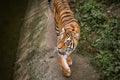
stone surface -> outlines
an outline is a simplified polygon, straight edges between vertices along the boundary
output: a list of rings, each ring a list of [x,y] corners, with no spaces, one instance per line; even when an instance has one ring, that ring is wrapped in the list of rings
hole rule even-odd
[[[54,20],[52,14],[48,5],[47,0],[30,0],[26,14],[24,25],[21,32],[21,36],[18,50],[17,59],[15,70],[15,80],[98,80],[98,73],[97,75],[94,69],[90,64],[89,58],[86,58],[79,55],[77,53],[73,54],[72,59],[73,57],[73,65],[71,66],[72,74],[70,78],[68,78],[64,77],[60,69],[59,63],[57,58],[56,45],[56,37],[54,27]]]

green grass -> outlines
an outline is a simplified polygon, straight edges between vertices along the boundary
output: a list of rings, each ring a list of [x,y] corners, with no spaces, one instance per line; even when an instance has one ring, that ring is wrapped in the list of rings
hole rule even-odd
[[[80,53],[86,56],[87,55],[91,55],[95,56],[93,58],[92,64],[93,62],[95,67],[96,65],[96,69],[101,73],[101,76],[102,80],[119,80],[120,76],[120,41],[120,19],[113,15],[115,14],[110,14],[108,15],[104,13],[104,8],[109,4],[103,4],[103,2],[96,2],[96,0],[81,0],[83,1],[75,0],[71,0],[70,3],[73,10],[74,10],[76,19],[78,19],[79,23],[80,23],[81,31],[81,39],[78,46],[81,50]],[[108,1],[104,2],[105,3]],[[114,3],[117,4],[119,3]]]

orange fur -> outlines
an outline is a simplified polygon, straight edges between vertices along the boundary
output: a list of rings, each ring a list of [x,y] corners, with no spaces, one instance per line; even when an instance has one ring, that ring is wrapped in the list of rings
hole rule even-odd
[[[74,17],[73,11],[70,8],[69,4],[67,0],[54,0],[52,5],[52,9],[54,17],[56,24],[57,41],[57,46],[59,53],[59,59],[61,68],[65,76],[69,77],[71,74],[70,68],[69,65],[72,65],[72,60],[70,54],[71,56],[71,54],[75,49],[78,43],[80,35],[80,28],[78,24],[78,22]]]
[[[67,59],[66,59],[69,66],[72,65],[72,60],[71,56],[68,56]]]

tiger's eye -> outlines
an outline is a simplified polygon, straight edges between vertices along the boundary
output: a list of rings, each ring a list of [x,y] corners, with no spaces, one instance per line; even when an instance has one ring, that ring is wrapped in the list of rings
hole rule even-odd
[[[72,29],[73,32],[75,29]]]

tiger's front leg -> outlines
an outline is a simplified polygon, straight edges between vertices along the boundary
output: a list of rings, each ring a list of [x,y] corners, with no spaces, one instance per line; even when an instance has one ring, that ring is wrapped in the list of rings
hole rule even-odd
[[[61,69],[63,73],[66,77],[70,77],[71,73],[71,71],[66,59],[68,57],[65,55],[58,54],[60,65]]]
[[[71,66],[73,62],[71,56],[69,55],[66,59],[69,66]]]

